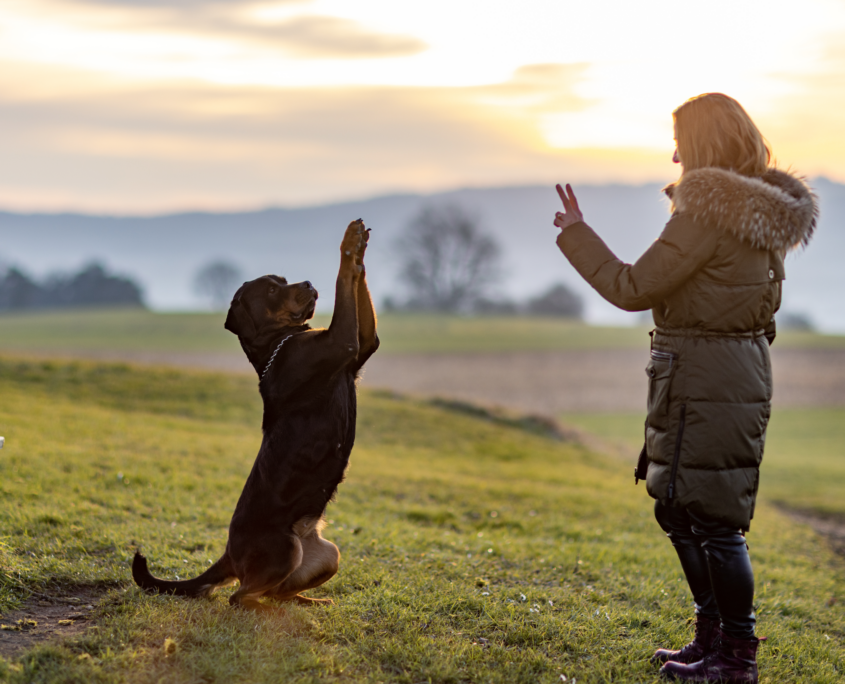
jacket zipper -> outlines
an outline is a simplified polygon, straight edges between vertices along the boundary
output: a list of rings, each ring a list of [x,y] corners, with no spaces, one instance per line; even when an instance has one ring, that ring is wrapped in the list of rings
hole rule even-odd
[[[668,500],[672,500],[674,496],[676,476],[679,463],[683,434],[685,426],[685,421],[686,405],[685,403],[680,406],[680,418],[678,432],[676,442],[675,449],[667,495]]]

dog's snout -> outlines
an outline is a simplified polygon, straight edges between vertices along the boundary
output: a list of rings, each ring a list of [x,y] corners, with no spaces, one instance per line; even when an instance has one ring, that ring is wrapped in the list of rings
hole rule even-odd
[[[308,290],[313,290],[313,287],[310,281],[303,281],[302,283],[302,287]]]

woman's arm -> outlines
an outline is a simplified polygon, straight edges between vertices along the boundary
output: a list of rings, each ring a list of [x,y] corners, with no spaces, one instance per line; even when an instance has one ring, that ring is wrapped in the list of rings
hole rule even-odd
[[[583,278],[607,300],[616,306],[628,311],[639,311],[652,308],[679,287],[712,257],[718,241],[718,232],[701,226],[683,214],[674,214],[660,236],[644,254],[632,265],[620,261],[595,232],[585,223],[569,186],[566,187],[570,195],[565,203],[566,214],[557,216],[554,224],[567,223],[557,238],[557,245]]]

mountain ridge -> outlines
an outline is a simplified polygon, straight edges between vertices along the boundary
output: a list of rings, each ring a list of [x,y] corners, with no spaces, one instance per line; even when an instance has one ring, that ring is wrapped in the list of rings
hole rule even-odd
[[[120,216],[69,212],[37,213],[0,212],[0,261],[42,275],[52,271],[66,271],[96,260],[143,283],[149,304],[158,310],[201,309],[200,301],[192,291],[191,282],[197,269],[210,260],[223,258],[237,265],[248,279],[272,271],[293,280],[310,279],[321,292],[322,309],[330,308],[337,265],[337,247],[347,222],[360,217],[373,229],[368,274],[377,303],[397,293],[399,264],[393,248],[398,235],[424,203],[456,203],[473,213],[501,243],[507,277],[498,285],[498,295],[521,299],[534,295],[555,282],[565,282],[585,297],[588,321],[622,323],[635,319],[605,302],[585,284],[557,250],[552,219],[560,204],[552,184],[459,189],[429,194],[395,193],[369,198],[298,207],[268,207],[245,211],[188,211],[146,216]],[[840,288],[838,257],[845,249],[845,186],[822,177],[810,181],[820,198],[821,214],[816,238],[807,250],[789,256],[783,309],[806,314],[823,330],[845,331],[845,314],[835,295]],[[658,235],[669,216],[669,203],[660,193],[663,183],[583,185],[575,187],[584,216],[622,260],[634,261]]]

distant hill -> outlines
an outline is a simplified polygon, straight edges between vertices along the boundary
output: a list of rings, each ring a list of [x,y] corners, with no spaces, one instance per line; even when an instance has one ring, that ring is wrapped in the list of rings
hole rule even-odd
[[[21,267],[39,277],[53,270],[68,272],[96,259],[140,282],[153,309],[196,309],[202,306],[190,287],[196,270],[213,259],[224,258],[239,266],[248,278],[274,272],[293,280],[310,279],[321,292],[321,309],[331,308],[340,237],[348,221],[361,217],[373,232],[368,258],[371,284],[377,303],[397,287],[397,263],[391,247],[399,233],[424,202],[456,202],[476,213],[503,244],[507,276],[499,286],[502,295],[523,299],[536,294],[558,280],[565,282],[585,296],[587,319],[599,322],[634,321],[634,315],[616,311],[583,283],[556,248],[552,220],[559,201],[551,185],[458,190],[430,195],[394,195],[352,202],[293,209],[275,209],[238,213],[188,213],[149,217],[117,217],[70,214],[21,214],[0,212],[0,262]],[[845,331],[845,309],[841,302],[840,260],[845,252],[845,186],[819,178],[812,183],[821,198],[822,215],[816,239],[807,251],[789,257],[784,310],[807,314],[824,331]],[[586,218],[621,258],[632,262],[655,239],[668,217],[668,206],[657,183],[638,186],[612,185],[576,187]]]

